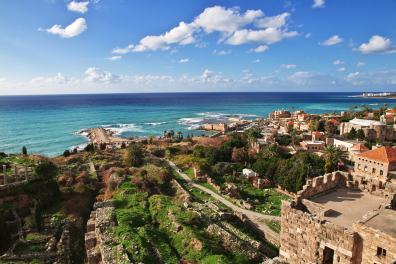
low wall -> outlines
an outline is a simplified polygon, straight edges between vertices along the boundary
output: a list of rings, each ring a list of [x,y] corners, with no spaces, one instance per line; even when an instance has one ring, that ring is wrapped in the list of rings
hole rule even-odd
[[[333,189],[340,186],[345,186],[349,174],[345,172],[338,171],[326,174],[322,176],[316,177],[307,181],[302,190],[298,191],[297,196],[300,199],[306,199],[316,195]]]

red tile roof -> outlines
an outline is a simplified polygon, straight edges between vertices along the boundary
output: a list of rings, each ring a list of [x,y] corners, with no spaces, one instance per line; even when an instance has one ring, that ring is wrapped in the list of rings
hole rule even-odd
[[[354,151],[357,151],[362,152],[370,150],[363,144],[359,143],[355,144],[354,144],[351,149]]]
[[[391,147],[381,147],[376,149],[368,151],[365,152],[357,155],[359,157],[377,161],[385,163],[392,163],[396,162],[396,149]]]

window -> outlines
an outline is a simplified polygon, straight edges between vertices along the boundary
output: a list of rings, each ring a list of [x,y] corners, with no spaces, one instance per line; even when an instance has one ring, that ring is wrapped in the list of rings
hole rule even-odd
[[[376,170],[375,168],[372,168],[372,174],[375,174]]]
[[[380,257],[385,257],[386,255],[386,249],[379,247],[377,247],[377,256]]]
[[[358,169],[361,170],[361,166],[362,165],[358,164]]]
[[[383,170],[380,170],[380,175],[383,176]]]

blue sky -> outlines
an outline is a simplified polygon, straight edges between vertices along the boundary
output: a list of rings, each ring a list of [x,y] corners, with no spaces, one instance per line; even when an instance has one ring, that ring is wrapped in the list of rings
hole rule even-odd
[[[310,0],[206,1],[152,0],[138,1],[116,0],[1,0],[0,5],[0,94],[110,93],[115,92],[276,91],[396,91],[396,0]]]

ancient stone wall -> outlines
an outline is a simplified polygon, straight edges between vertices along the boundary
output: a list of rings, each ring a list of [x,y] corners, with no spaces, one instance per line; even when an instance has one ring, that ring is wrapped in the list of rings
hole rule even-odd
[[[281,259],[291,264],[316,263],[322,263],[324,256],[325,248],[334,251],[334,259],[339,263],[355,263],[356,253],[357,249],[355,245],[358,238],[356,234],[343,228],[328,222],[321,221],[319,217],[316,217],[295,207],[294,203],[283,201],[282,206],[281,228],[280,241],[281,245],[280,250],[280,255]]]
[[[361,263],[371,263],[384,264],[393,263],[396,259],[396,237],[382,232],[378,230],[372,228],[368,226],[361,222],[353,224],[353,231],[358,232],[361,238],[361,249],[362,247]],[[377,254],[378,246],[387,251],[385,256]]]
[[[323,176],[316,177],[312,179],[307,180],[306,186],[305,184],[302,189],[297,193],[297,197],[301,199],[306,199],[316,195],[333,189],[341,186],[345,186],[345,184],[348,178],[348,173],[339,171],[334,172],[326,174]]]
[[[85,244],[88,262],[90,264],[97,264],[101,263],[105,264],[120,263],[130,263],[126,252],[123,247],[115,242],[113,226],[115,226],[114,213],[114,205],[112,201],[106,201],[104,202],[98,202],[94,204],[94,211],[91,212],[91,216],[87,223],[87,232],[85,235]]]

